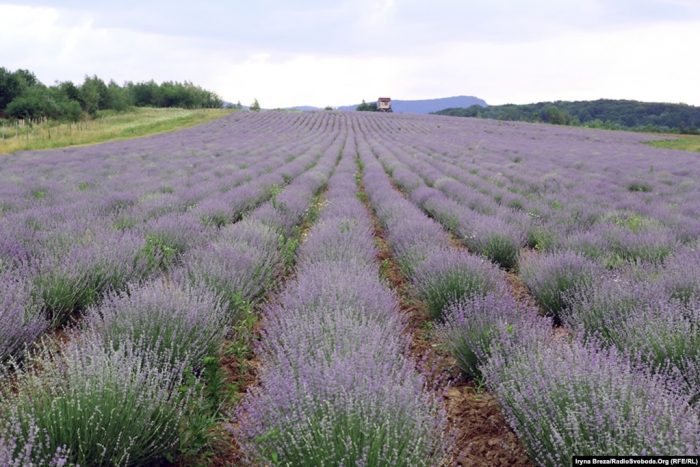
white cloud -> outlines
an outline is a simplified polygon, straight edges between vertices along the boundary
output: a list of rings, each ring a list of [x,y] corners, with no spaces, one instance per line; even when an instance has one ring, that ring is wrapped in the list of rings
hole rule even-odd
[[[695,82],[700,73],[700,63],[688,54],[700,40],[700,18],[678,21],[633,21],[620,28],[576,27],[566,30],[553,20],[557,15],[586,17],[586,23],[608,11],[611,2],[594,2],[587,5],[578,0],[567,0],[549,13],[544,1],[537,2],[533,12],[523,14],[534,22],[525,29],[517,27],[516,16],[497,17],[497,10],[504,0],[466,2],[434,1],[441,6],[452,3],[464,23],[481,18],[506,31],[511,23],[516,30],[510,40],[495,40],[487,34],[478,38],[485,25],[475,24],[476,31],[465,34],[455,29],[459,18],[447,18],[445,11],[422,15],[417,0],[365,0],[331,6],[310,1],[308,9],[289,10],[286,28],[279,36],[260,41],[245,35],[255,25],[240,28],[231,20],[230,33],[176,35],[173,29],[134,27],[122,21],[105,21],[103,12],[77,7],[70,9],[0,5],[0,45],[1,67],[30,69],[47,85],[58,79],[80,82],[86,74],[96,74],[106,80],[189,80],[220,93],[225,100],[249,104],[257,97],[263,107],[346,105],[383,95],[398,99],[431,98],[465,94],[480,97],[491,103],[525,103],[546,100],[578,100],[604,97],[700,104]],[[626,0],[618,0],[614,5],[623,12],[632,4]],[[285,23],[280,12],[271,17],[274,24]],[[643,0],[647,8],[657,9],[659,2]],[[532,36],[528,31],[540,27],[547,33]],[[689,9],[686,0],[668,0]],[[150,4],[136,4],[145,15]],[[207,15],[216,13],[210,3]],[[523,35],[521,42],[511,39]]]

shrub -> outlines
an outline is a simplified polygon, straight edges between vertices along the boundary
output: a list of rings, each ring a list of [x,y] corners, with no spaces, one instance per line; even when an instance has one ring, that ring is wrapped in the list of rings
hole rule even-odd
[[[48,248],[38,260],[37,273],[34,280],[37,291],[51,315],[52,326],[57,326],[66,321],[73,311],[83,309],[87,306],[96,303],[102,293],[107,289],[120,290],[130,281],[145,277],[149,269],[149,259],[143,255],[144,240],[129,232],[101,231],[75,239],[65,251],[59,243]]]
[[[162,358],[169,357],[171,366],[182,362],[187,367],[200,368],[205,357],[216,353],[220,342],[227,333],[228,316],[227,310],[212,291],[201,287],[169,285],[160,279],[142,285],[132,284],[122,293],[109,293],[101,304],[90,309],[85,321],[85,328],[105,344],[119,348],[126,343],[152,352]]]
[[[678,250],[671,256],[666,258],[662,266],[659,271],[659,276],[658,280],[670,296],[687,303],[694,299],[700,299],[700,249],[683,248]]]
[[[333,219],[329,221],[323,220],[317,224],[305,241],[305,246],[299,261],[313,263],[327,261],[351,261],[356,259],[371,263],[377,255],[377,250],[372,233],[371,227],[365,222],[361,223],[354,219]]]
[[[235,321],[239,310],[238,305],[256,298],[261,294],[280,268],[280,259],[278,250],[266,251],[250,245],[244,242],[232,245],[217,242],[204,245],[191,250],[183,256],[183,267],[171,273],[171,277],[178,283],[184,285],[188,283],[196,287],[204,286],[212,289],[228,306],[231,313],[230,318]]]
[[[427,305],[429,316],[433,319],[441,319],[445,308],[451,303],[476,295],[484,295],[502,288],[502,279],[498,271],[491,263],[484,259],[464,252],[451,250],[444,250],[420,264],[411,280],[417,294]]]
[[[624,320],[620,321],[614,332],[610,336],[610,341],[621,351],[633,358],[638,358],[656,372],[661,373],[680,374],[684,383],[684,390],[691,395],[700,395],[700,330],[698,326],[700,319],[700,305],[697,301],[685,304],[673,299],[655,301],[638,309]]]
[[[465,244],[473,253],[485,256],[505,269],[512,268],[517,264],[521,249],[526,243],[526,236],[523,230],[506,222],[500,218],[474,214],[468,218],[461,221],[458,231]]]
[[[603,343],[612,341],[613,337],[618,334],[620,325],[641,309],[659,300],[665,301],[667,296],[661,287],[648,282],[640,282],[616,273],[611,272],[602,275],[596,280],[575,285],[564,297],[565,307],[560,311],[559,316],[565,325],[580,333],[587,339],[591,337],[602,339]]]
[[[577,253],[567,251],[538,255],[529,257],[521,266],[520,274],[526,284],[547,315],[553,317],[556,321],[560,320],[560,315],[566,304],[565,300],[566,294],[573,292],[577,288],[590,283],[604,273],[604,268],[597,263]]]
[[[261,382],[264,392],[253,391],[240,407],[238,413],[239,427],[236,434],[251,459],[277,459],[283,465],[368,465],[423,466],[440,465],[446,458],[445,415],[439,408],[439,400],[423,392],[424,378],[416,374],[412,364],[395,355],[378,358],[376,344],[382,344],[373,338],[372,344],[363,346],[360,351],[334,354],[330,362],[317,358],[307,361],[295,368],[289,365],[279,365],[265,374]],[[354,340],[364,340],[365,336],[353,333]]]
[[[561,235],[559,239],[555,244],[555,248],[562,251],[572,251],[583,255],[594,260],[602,260],[608,258],[612,249],[612,245],[609,238],[601,234],[595,230],[590,230],[582,232],[574,232],[568,235]]]
[[[505,339],[510,339],[512,345],[520,345],[530,341],[545,340],[551,332],[551,321],[537,316],[536,309],[518,304],[510,293],[499,293],[489,292],[484,295],[474,295],[466,297],[448,306],[444,312],[444,323],[437,325],[437,331],[440,341],[456,359],[463,374],[472,380],[482,378],[481,366],[485,364],[492,352],[493,348]]]
[[[405,217],[395,219],[388,230],[388,243],[400,268],[406,276],[412,276],[421,262],[445,249],[449,245],[447,235],[440,225],[421,214],[409,211]],[[414,216],[410,214],[419,214]]]
[[[22,424],[15,415],[5,420],[4,426],[0,426],[0,465],[9,467],[32,466],[50,466],[60,467],[65,466],[68,461],[68,454],[65,447],[57,447],[53,453],[45,454],[45,451],[51,451],[44,446],[51,443],[47,435],[38,428],[35,420],[29,419],[26,423]],[[23,433],[23,424],[29,432]]]
[[[331,261],[325,261],[311,264],[300,264],[297,270],[297,281],[278,294],[277,300],[284,305],[285,309],[303,310],[305,316],[313,316],[324,312],[325,308],[334,309],[348,307],[379,322],[392,321],[398,313],[398,304],[395,296],[386,285],[380,282],[376,265],[353,261],[342,263]]]
[[[273,229],[266,225],[253,219],[247,218],[233,224],[225,227],[220,230],[217,240],[221,243],[230,246],[234,246],[238,244],[244,243],[264,251],[271,251],[279,247],[279,233]]]
[[[40,303],[34,296],[30,281],[24,277],[29,271],[17,269],[0,270],[0,365],[10,358],[18,360],[24,355],[25,347],[33,344],[49,326],[48,320],[43,316]]]
[[[321,261],[311,264],[302,265],[296,278],[278,297],[279,302],[268,309],[265,336],[261,349],[267,371],[261,375],[260,389],[252,391],[239,407],[235,434],[251,460],[272,460],[283,465],[438,465],[445,460],[450,442],[445,433],[445,417],[438,398],[424,391],[425,376],[416,372],[413,363],[402,356],[409,343],[402,334],[405,324],[399,314],[396,298],[378,279],[375,265],[357,261],[343,262]]]
[[[531,458],[539,465],[556,467],[571,464],[573,455],[697,455],[700,451],[700,423],[697,413],[689,407],[689,397],[667,390],[664,378],[636,369],[613,349],[601,350],[591,345],[561,342],[553,344],[540,344],[538,348],[530,347],[527,352],[511,353],[495,352],[483,370],[489,387],[499,399],[508,422],[522,441]]]
[[[152,253],[160,253],[163,263],[162,265],[166,265],[195,245],[199,244],[206,239],[204,229],[195,217],[189,214],[175,213],[170,213],[148,221],[142,228],[147,240],[147,246],[156,250]]]
[[[17,369],[17,392],[5,391],[0,411],[21,426],[21,434],[16,438],[14,452],[25,452],[30,449],[42,450],[35,455],[50,458],[58,452],[67,453],[70,462],[82,465],[143,465],[156,462],[176,443],[185,408],[194,395],[191,390],[180,390],[186,368],[170,366],[168,357],[162,358],[153,353],[137,351],[133,346],[124,344],[117,349],[93,340],[77,338],[57,352],[56,348],[47,345],[25,370]],[[47,435],[47,440],[40,445],[33,445],[36,431]]]
[[[625,261],[641,260],[650,262],[661,261],[672,252],[677,249],[679,245],[675,235],[669,228],[661,226],[648,228],[644,230],[636,231],[611,225],[608,230],[604,230],[602,234],[611,245],[610,249],[613,257]]]

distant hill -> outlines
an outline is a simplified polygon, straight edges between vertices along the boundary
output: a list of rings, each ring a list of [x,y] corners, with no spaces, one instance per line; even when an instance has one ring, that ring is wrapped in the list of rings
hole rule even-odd
[[[297,106],[293,107],[285,109],[286,110],[298,110],[302,111],[313,110],[322,110],[322,108],[310,106]]]
[[[510,104],[485,107],[473,106],[465,108],[450,108],[433,112],[440,115],[487,118],[492,119],[518,121],[540,122],[567,125],[580,125],[601,128],[656,132],[689,133],[697,133],[700,126],[700,108],[684,104],[654,103],[625,100],[600,99],[592,101],[558,101],[519,105]]]
[[[454,97],[420,100],[391,100],[393,112],[404,113],[427,114],[452,107],[469,107],[475,105],[482,107],[488,106],[485,101],[476,97],[470,96],[456,96]],[[337,109],[343,111],[354,111],[360,103],[359,104],[338,107]],[[307,106],[297,106],[290,109],[299,110],[321,110],[320,108]],[[366,102],[372,102],[375,100],[369,100]]]

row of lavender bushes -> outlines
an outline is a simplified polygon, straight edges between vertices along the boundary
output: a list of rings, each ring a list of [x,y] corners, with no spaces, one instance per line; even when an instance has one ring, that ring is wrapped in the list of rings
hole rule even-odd
[[[159,461],[181,440],[183,426],[204,404],[200,375],[205,357],[215,354],[231,323],[237,318],[239,304],[255,299],[275,279],[283,260],[282,250],[307,212],[313,195],[323,186],[340,149],[336,131],[325,138],[332,138],[318,165],[295,180],[271,202],[262,206],[241,222],[229,225],[209,237],[210,241],[187,251],[177,263],[171,264],[169,277],[127,282],[122,293],[112,287],[101,303],[89,306],[81,327],[67,330],[69,340],[66,345],[47,340],[23,365],[12,363],[15,384],[3,388],[0,409],[6,422],[0,431],[0,460],[3,465],[64,465],[68,462],[83,465],[143,465]],[[13,295],[22,295],[25,283],[17,281]]]
[[[386,137],[397,129],[387,125],[369,133],[382,151],[395,157],[396,162],[386,164],[389,172],[398,167],[400,179],[402,164],[419,175],[431,187],[470,210],[477,227],[483,215],[500,219],[524,231],[529,245],[543,249],[572,249],[603,260],[612,265],[629,260],[661,260],[681,244],[694,244],[700,233],[700,211],[693,168],[695,162],[686,155],[638,145],[639,136],[581,137],[586,135],[572,135],[570,154],[557,152],[555,145],[561,142],[531,126],[514,129],[499,129],[503,136],[475,142],[468,131],[454,131],[446,138],[427,137],[417,131],[397,140]],[[546,140],[551,145],[543,152],[541,142],[533,148],[533,141]],[[586,161],[571,155],[589,152]],[[517,151],[502,144],[510,138]]]
[[[429,218],[400,194],[391,184],[387,175],[372,153],[368,145],[365,143],[360,146],[360,161],[363,165],[365,190],[375,212],[384,229],[389,247],[394,257],[419,297],[426,303],[431,319],[441,319],[447,303],[475,295],[482,295],[490,292],[503,291],[503,280],[499,271],[486,258],[455,250],[450,245],[448,235],[438,223]]]
[[[635,267],[629,275],[636,278],[637,287],[620,298],[619,290],[630,287],[634,280],[620,278],[620,271],[610,272],[600,263],[573,252],[530,257],[520,272],[549,317],[541,318],[533,307],[516,303],[510,295],[491,291],[446,301],[442,313],[432,315],[443,317],[437,329],[444,344],[456,357],[465,376],[483,379],[498,396],[510,424],[520,436],[532,458],[540,465],[567,465],[573,455],[598,454],[670,454],[697,453],[700,449],[698,416],[692,405],[697,398],[697,387],[689,386],[689,379],[696,378],[697,334],[692,323],[696,321],[697,302],[683,306],[695,292],[694,278],[679,274],[683,267],[697,268],[697,258],[688,259],[688,251],[682,251],[671,259],[641,272]],[[602,340],[595,329],[571,342],[553,340],[551,334],[552,319],[574,325],[575,316],[579,316],[578,330],[584,310],[591,310],[590,296],[596,291],[605,296],[597,310],[614,310],[609,301],[616,296],[627,305],[626,312],[646,306],[647,313],[624,314],[591,317],[617,330],[617,339]],[[375,147],[374,151],[401,189],[409,192],[422,187],[422,180]],[[648,280],[653,276],[659,285],[650,290]],[[614,284],[603,291],[600,284]],[[650,427],[649,419],[654,419],[658,424]]]
[[[697,454],[697,357],[697,257],[693,249],[697,219],[693,162],[671,153],[646,175],[638,166],[661,151],[636,147],[622,135],[575,132],[567,136],[578,145],[566,157],[537,154],[558,141],[549,131],[525,125],[476,122],[456,123],[409,116],[344,116],[369,135],[370,143],[359,140],[360,153],[394,144],[382,134],[424,150],[424,161],[446,161],[471,175],[483,174],[479,187],[506,201],[508,192],[522,197],[522,210],[556,234],[545,250],[575,250],[527,258],[521,272],[548,315],[580,333],[573,342],[548,340],[550,324],[500,293],[448,294],[432,308],[434,316],[443,316],[445,344],[452,347],[466,373],[483,378],[500,399],[511,423],[538,464],[566,465],[573,452]],[[223,193],[239,182],[224,180],[248,169],[223,163],[234,144],[242,141],[252,160],[261,160],[260,143],[306,124],[317,137],[330,130],[330,117],[272,115],[264,118],[254,115],[227,127],[225,122],[189,132],[182,142],[156,136],[142,152],[133,142],[111,145],[114,155],[90,172],[81,165],[91,154],[83,147],[53,160],[38,154],[2,161],[2,205],[0,259],[3,312],[12,319],[0,321],[8,355],[21,356],[25,336],[36,340],[53,316],[43,314],[34,279],[25,271],[46,243],[57,249],[77,242],[88,247],[87,259],[109,250],[116,241],[89,247],[102,233],[116,226],[123,231],[126,246],[140,221],[127,213],[189,213],[211,186]],[[32,400],[48,402],[72,393],[63,411],[77,420],[97,421],[101,415],[83,410],[97,394],[117,394],[109,384],[127,375],[135,375],[127,393],[154,404],[133,406],[134,414],[171,413],[150,427],[163,436],[148,448],[158,455],[160,446],[172,443],[172,422],[199,397],[191,384],[177,404],[168,385],[188,372],[172,365],[165,342],[161,352],[140,350],[128,343],[108,346],[87,338],[72,340],[65,353],[45,348],[34,358],[38,365],[17,369],[18,383],[39,397],[29,398],[13,393],[3,394],[4,425],[0,430],[0,456],[6,464],[63,462],[81,450],[54,444],[32,414]],[[272,260],[252,246],[272,245],[279,226],[289,225],[281,211],[299,211],[300,205],[270,190],[271,201],[263,207],[269,214],[235,224],[196,221],[192,224],[221,234],[237,225],[264,233],[240,234],[251,241],[235,242],[244,266],[256,279],[235,279],[254,294],[265,274],[274,275],[274,268],[249,266]],[[199,279],[183,258],[200,245],[192,242],[175,256],[174,247],[152,239],[142,244],[153,262],[167,265],[184,297],[219,297],[215,280]],[[599,231],[569,227],[612,224],[615,234],[630,232],[628,245],[612,242],[623,259],[656,260],[648,264],[620,262],[598,255]],[[419,264],[428,264],[419,245],[430,248],[420,232],[411,241],[411,228],[388,240],[398,246],[406,236],[405,270],[414,275]],[[670,252],[655,247],[643,254],[626,254],[644,232],[653,248],[656,220],[675,232]],[[94,268],[95,276],[83,280],[92,287],[116,278],[129,268],[153,270],[148,261],[133,266],[107,262]],[[130,293],[103,290],[106,316],[109,303],[124,303],[142,287],[154,293],[160,285],[149,276],[141,286],[124,279],[121,287]],[[576,162],[577,154],[611,151],[624,155],[639,150],[646,159],[630,157],[615,163]],[[140,457],[111,432],[110,463],[128,464]],[[626,187],[625,171],[653,181],[653,192]],[[87,308],[98,304],[96,294],[84,296],[57,280],[56,289],[85,301]],[[33,368],[51,368],[55,362],[63,373],[47,380]],[[456,188],[425,171],[420,176],[428,184]],[[412,186],[401,166],[391,169],[397,183]],[[172,150],[173,161],[148,154],[161,147]],[[135,198],[124,188],[139,179],[144,189]],[[413,200],[422,192],[436,195],[435,188],[419,186],[410,191]],[[135,446],[145,425],[135,423],[130,446]],[[201,269],[222,255],[200,256]],[[514,140],[523,146],[517,157],[510,153]],[[164,177],[159,187],[152,192],[152,177]],[[261,164],[260,175],[279,166]],[[150,310],[144,316],[178,315]],[[276,439],[274,430],[262,434],[262,439]],[[179,259],[173,263],[160,259],[170,254]],[[109,339],[125,339],[128,329]],[[42,162],[46,172],[37,172],[37,159]],[[675,241],[691,245],[678,251]],[[175,190],[181,179],[187,189]],[[21,331],[7,322],[24,324]],[[48,415],[52,427],[62,426]],[[509,209],[519,211],[515,198]],[[165,399],[170,411],[157,404]],[[381,172],[367,164],[366,172]],[[336,228],[350,230],[351,222]],[[561,240],[580,238],[570,245]],[[147,343],[146,333],[137,338]]]
[[[679,375],[682,390],[696,400],[700,397],[700,330],[697,325],[700,320],[700,255],[696,249],[681,248],[662,262],[634,264],[608,271],[598,263],[576,252],[559,252],[539,256],[527,261],[522,270],[523,279],[548,314],[560,321],[586,341],[595,340],[606,346],[613,346],[628,356],[639,360],[652,371],[667,376],[672,381]]]
[[[397,186],[408,195],[413,202],[434,219],[451,231],[474,253],[485,257],[504,268],[514,268],[519,258],[520,249],[526,244],[526,233],[529,220],[526,215],[514,216],[498,216],[493,213],[486,213],[468,209],[466,205],[448,197],[436,188],[427,186],[423,178],[411,170],[380,142],[370,140],[372,151]]]
[[[3,160],[2,176],[10,182],[2,185],[3,215],[0,219],[0,279],[5,285],[0,293],[0,363],[10,358],[21,359],[25,346],[31,345],[47,329],[65,324],[76,311],[99,302],[106,292],[123,290],[130,282],[148,279],[182,260],[182,256],[195,246],[205,244],[218,235],[220,230],[266,199],[275,199],[285,185],[313,166],[331,143],[333,135],[312,127],[302,141],[291,146],[303,155],[274,148],[275,143],[283,147],[279,134],[267,143],[272,153],[262,158],[265,145],[225,156],[207,156],[213,145],[205,140],[197,152],[172,155],[167,152],[179,147],[174,137],[142,140],[135,148],[133,143],[115,143],[89,149],[83,148],[57,152],[69,152],[54,159],[26,154],[23,158]],[[37,181],[35,165],[47,165],[45,180]],[[218,137],[231,126],[211,129],[207,137]],[[168,177],[168,183],[153,191],[154,179]],[[125,145],[134,153],[121,154],[118,163],[112,161]],[[164,162],[163,174],[150,169]],[[253,121],[241,126],[257,128],[260,122]],[[141,161],[131,167],[121,159]],[[171,186],[182,186],[175,192]],[[312,125],[314,120],[300,124]]]
[[[445,416],[437,399],[425,391],[425,379],[406,356],[408,348],[404,319],[399,315],[396,296],[380,281],[370,218],[357,196],[354,136],[351,132],[346,142],[343,157],[329,183],[329,187],[318,223],[311,228],[300,251],[296,277],[267,309],[265,330],[260,350],[265,368],[259,389],[249,395],[239,409],[237,436],[251,460],[271,461],[277,465],[441,465],[451,445],[444,432]]]

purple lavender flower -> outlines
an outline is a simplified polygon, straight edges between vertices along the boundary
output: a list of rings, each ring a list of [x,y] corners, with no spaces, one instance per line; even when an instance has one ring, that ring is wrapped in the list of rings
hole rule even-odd
[[[191,284],[196,287],[209,287],[222,298],[223,302],[227,304],[234,318],[239,311],[242,305],[256,298],[262,293],[281,267],[279,251],[259,249],[243,242],[231,245],[224,243],[214,242],[191,250],[183,257],[182,268],[172,271],[171,276],[176,283],[184,285]]]
[[[21,433],[13,441],[15,454],[29,452],[38,458],[67,457],[71,463],[83,465],[142,465],[160,461],[178,440],[179,431],[187,406],[196,394],[193,389],[186,387],[186,368],[180,361],[176,366],[170,365],[171,357],[140,350],[125,341],[118,349],[88,337],[82,338],[76,337],[59,352],[49,342],[33,360],[36,364],[23,369],[17,368],[16,392],[4,390],[0,410],[10,422],[21,424]],[[37,435],[47,433],[47,439],[35,445]]]
[[[63,467],[68,463],[68,453],[65,446],[57,447],[53,453],[45,454],[50,449],[44,449],[51,444],[47,433],[42,433],[36,424],[35,420],[31,419],[24,423],[20,422],[16,414],[12,414],[5,422],[4,426],[0,426],[0,465],[10,467],[33,466],[40,466]],[[24,433],[23,427],[29,432]]]
[[[508,422],[523,442],[532,459],[539,465],[552,467],[570,464],[573,455],[697,455],[700,451],[700,421],[696,412],[691,409],[689,396],[669,390],[665,378],[637,368],[614,349],[602,350],[591,344],[559,342],[528,346],[526,351],[506,347],[494,353],[482,369],[488,386],[497,396],[502,406]]]
[[[664,261],[663,266],[659,272],[660,276],[658,280],[662,283],[666,291],[674,298],[687,302],[691,300],[700,298],[700,248],[679,248],[675,253]]]
[[[551,320],[537,316],[536,308],[518,304],[509,292],[499,291],[467,296],[447,306],[443,312],[444,322],[437,325],[437,332],[440,340],[457,360],[460,370],[469,378],[480,379],[482,375],[481,368],[487,361],[496,345],[500,345],[507,340],[510,347],[523,347],[548,339],[551,333]]]
[[[559,320],[562,311],[566,306],[565,296],[579,287],[583,287],[604,274],[605,270],[603,266],[577,253],[571,252],[557,252],[549,254],[531,255],[521,266],[520,273],[525,283],[547,315]]]
[[[34,282],[46,308],[50,311],[52,324],[56,326],[67,320],[71,313],[96,302],[102,293],[109,289],[118,290],[122,288],[130,281],[145,277],[149,269],[149,259],[143,255],[145,240],[132,233],[106,230],[92,231],[88,228],[83,235],[65,240],[60,239],[48,249],[36,261],[36,273]]]
[[[42,313],[41,305],[33,292],[31,281],[28,277],[30,273],[26,268],[15,268],[0,272],[0,364],[4,363],[9,357],[19,361],[23,355],[26,347],[31,346],[49,326],[49,322]]]
[[[451,303],[477,295],[483,295],[493,292],[502,292],[505,284],[504,279],[497,269],[488,260],[461,251],[449,250],[443,250],[420,263],[411,279],[412,284],[419,297],[427,304],[429,316],[433,319],[441,319],[445,308]]]
[[[200,287],[180,286],[169,284],[162,280],[157,280],[141,285],[132,283],[123,293],[109,293],[99,305],[89,309],[83,325],[84,331],[92,333],[106,345],[123,346],[125,342],[150,351],[160,356],[169,356],[171,365],[183,363],[188,367],[199,368],[204,357],[215,354],[221,341],[226,336],[229,319],[226,307],[222,305],[217,297],[211,290]]]
[[[461,220],[456,229],[465,244],[473,253],[485,256],[505,268],[513,268],[519,260],[520,250],[526,243],[526,229],[511,224],[497,217],[472,214]]]

